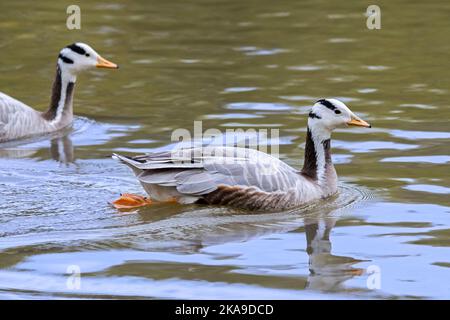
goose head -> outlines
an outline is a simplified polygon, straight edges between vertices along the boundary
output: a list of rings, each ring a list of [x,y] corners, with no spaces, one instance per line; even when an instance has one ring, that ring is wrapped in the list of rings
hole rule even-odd
[[[352,126],[371,127],[371,125],[357,116],[342,102],[336,99],[319,99],[314,105],[309,115],[308,122],[308,127],[312,130],[319,134],[321,133],[325,136],[329,136],[333,130],[339,127]]]
[[[77,42],[70,45],[62,49],[59,54],[58,59],[58,64],[62,72],[66,72],[74,76],[83,71],[94,68],[102,68],[117,69],[119,66],[101,57],[93,48],[86,44]]]

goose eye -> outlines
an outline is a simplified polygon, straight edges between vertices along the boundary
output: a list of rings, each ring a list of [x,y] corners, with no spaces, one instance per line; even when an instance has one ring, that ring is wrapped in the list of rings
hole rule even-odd
[[[341,114],[341,111],[339,110],[335,110],[335,114]]]
[[[85,56],[88,57],[91,55],[88,53],[86,53]]]

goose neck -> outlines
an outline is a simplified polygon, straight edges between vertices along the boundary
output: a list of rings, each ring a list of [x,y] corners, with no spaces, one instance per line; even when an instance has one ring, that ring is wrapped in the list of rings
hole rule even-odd
[[[322,187],[326,187],[327,184],[334,183],[335,173],[331,157],[331,149],[330,151],[331,143],[331,133],[327,130],[320,130],[320,129],[308,126],[305,149],[304,165],[302,170],[302,174],[316,182]],[[333,181],[329,181],[329,179],[333,179]]]
[[[42,114],[43,118],[53,124],[62,127],[70,123],[73,118],[73,99],[74,87],[76,80],[76,76],[64,70],[57,64],[55,79],[53,83],[50,106],[47,111]]]

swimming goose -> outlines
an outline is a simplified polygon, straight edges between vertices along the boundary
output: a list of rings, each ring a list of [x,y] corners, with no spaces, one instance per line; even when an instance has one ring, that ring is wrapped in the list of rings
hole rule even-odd
[[[281,210],[299,206],[314,200],[329,197],[337,192],[337,175],[332,162],[330,147],[331,132],[337,127],[349,125],[367,127],[371,127],[368,123],[358,117],[342,102],[336,99],[321,99],[315,103],[308,117],[305,152],[303,170],[298,170],[270,155],[253,149],[232,147],[191,147],[130,157],[115,154],[112,156],[130,167],[152,200],[159,201],[175,201],[182,204],[193,203],[201,203],[230,206],[243,209],[268,211]],[[129,208],[142,206],[150,203],[149,199],[133,195],[127,194],[112,203],[118,208]]]
[[[72,100],[73,102],[74,86],[78,73],[91,68],[107,68],[118,69],[117,65],[103,58],[94,50],[89,45],[82,43],[74,43],[62,49],[59,54],[56,67],[56,76],[53,85],[50,105],[47,111],[40,112],[9,96],[0,92],[0,143],[7,141],[39,135],[56,131],[65,127],[72,123],[73,117]]]

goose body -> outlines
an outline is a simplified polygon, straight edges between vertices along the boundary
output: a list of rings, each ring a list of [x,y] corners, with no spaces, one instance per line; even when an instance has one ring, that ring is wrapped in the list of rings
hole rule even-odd
[[[35,110],[21,102],[7,95],[0,92],[0,142],[12,140],[30,135],[38,134],[44,132],[48,132],[52,131],[49,123],[45,122],[41,115]],[[30,123],[34,124],[30,127]]]
[[[95,52],[91,47],[86,44],[80,43],[75,43],[62,49],[58,57],[55,79],[53,83],[50,106],[46,112],[40,112],[25,104],[5,94],[0,92],[0,143],[8,141],[40,135],[53,132],[64,128],[71,124],[73,119],[73,97],[76,80],[78,73],[87,69],[95,67],[112,68],[118,68],[116,65],[104,59]]]
[[[208,147],[186,148],[131,157],[114,154],[113,156],[130,167],[152,200],[161,201],[175,200],[180,203],[204,203],[212,205],[222,205],[251,210],[282,210],[299,206],[318,199],[329,197],[337,192],[337,175],[332,162],[330,147],[331,132],[335,127],[346,124],[369,127],[369,124],[357,117],[341,102],[335,99],[322,99],[315,104],[309,115],[305,149],[305,159],[303,169],[297,170],[271,155],[252,149],[229,147]]]

